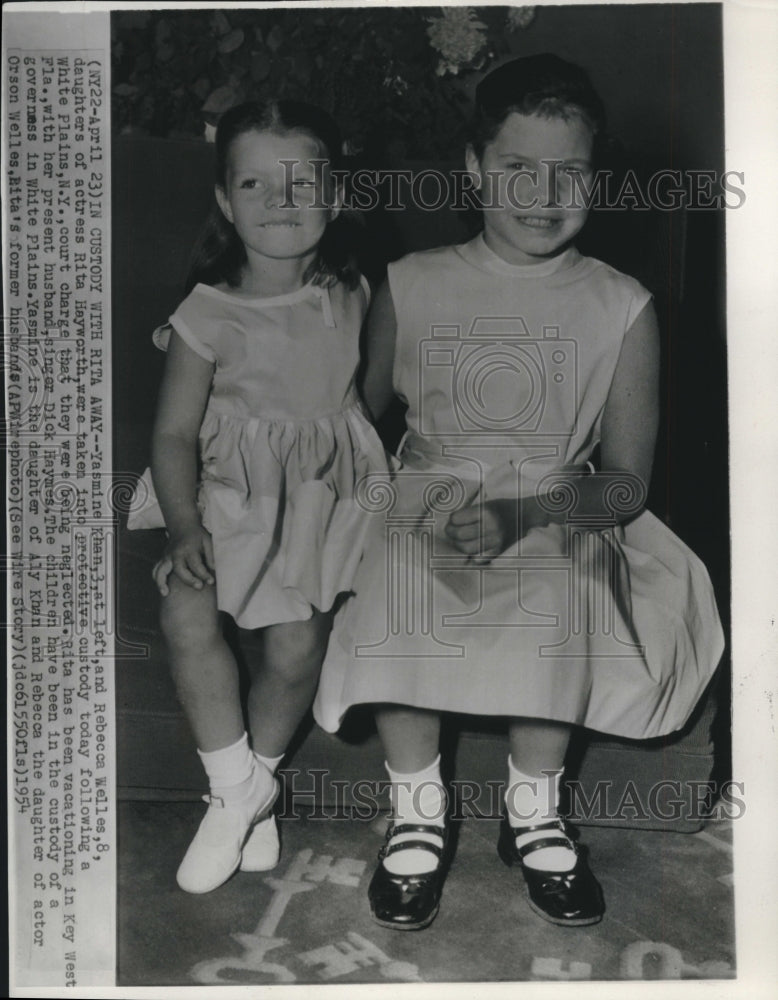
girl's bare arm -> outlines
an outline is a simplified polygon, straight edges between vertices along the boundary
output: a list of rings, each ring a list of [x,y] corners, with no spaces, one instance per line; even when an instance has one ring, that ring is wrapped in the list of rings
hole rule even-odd
[[[649,486],[658,424],[659,337],[656,316],[652,304],[647,304],[625,335],[603,415],[601,430],[601,471],[597,476],[582,475],[580,469],[568,473],[574,486],[576,519],[581,527],[596,527],[630,520],[639,514]],[[552,503],[544,503],[543,497],[525,497],[518,500],[500,499],[465,508],[452,514],[446,531],[457,547],[465,554],[495,556],[532,528],[553,522],[564,523],[571,512],[567,509],[554,512]],[[614,497],[623,497],[622,509],[614,508]]]
[[[379,419],[386,409],[394,394],[392,379],[396,334],[396,317],[388,282],[384,282],[375,295],[368,317],[366,344],[367,362],[362,387],[363,398],[374,421]]]
[[[603,417],[601,429],[601,463],[603,472],[626,471],[639,478],[647,491],[651,475],[659,416],[659,337],[657,320],[653,306],[649,303],[641,312],[625,335],[619,359],[612,382]]]
[[[575,512],[582,526],[586,526],[587,518],[591,516],[591,526],[606,523],[620,523],[634,518],[642,510],[650,483],[659,417],[659,337],[657,320],[653,305],[648,303],[625,334],[601,422],[600,467],[596,476],[574,476],[577,495]],[[539,523],[565,520],[569,512],[563,512],[556,516],[544,511],[538,513]]]
[[[212,582],[210,541],[202,526],[196,502],[197,480],[197,449],[198,435],[211,386],[213,365],[198,355],[174,332],[171,336],[152,438],[152,476],[170,539],[165,554],[154,574],[160,589],[165,594],[167,577],[171,571],[191,586],[201,587],[203,582]]]

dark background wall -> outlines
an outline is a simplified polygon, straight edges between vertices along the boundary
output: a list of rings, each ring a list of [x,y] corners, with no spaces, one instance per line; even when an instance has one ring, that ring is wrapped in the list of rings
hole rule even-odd
[[[519,39],[522,55],[550,51],[585,67],[606,103],[611,130],[634,154],[664,168],[723,169],[723,66],[720,4],[664,4],[591,6],[578,4],[542,8],[533,26]]]

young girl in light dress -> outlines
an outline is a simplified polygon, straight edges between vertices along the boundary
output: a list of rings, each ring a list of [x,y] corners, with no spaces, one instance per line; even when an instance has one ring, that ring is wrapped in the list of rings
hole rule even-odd
[[[682,728],[720,659],[724,641],[711,586],[703,564],[644,505],[658,422],[658,333],[651,296],[637,281],[577,251],[573,241],[586,220],[585,193],[590,186],[604,118],[601,103],[583,71],[549,54],[516,60],[493,71],[477,88],[477,116],[466,160],[477,181],[483,208],[483,232],[465,245],[412,254],[392,265],[371,311],[364,396],[375,419],[396,393],[407,403],[407,432],[391,487],[375,482],[362,492],[377,521],[350,600],[331,640],[314,711],[323,728],[335,730],[349,705],[374,702],[392,791],[392,819],[368,893],[374,919],[397,930],[425,927],[437,913],[447,858],[446,800],[439,769],[440,713],[450,711],[507,717],[510,749],[499,855],[522,872],[531,907],[542,917],[560,925],[594,924],[604,913],[602,893],[571,830],[557,812],[560,778],[573,725],[636,739],[659,736]],[[599,446],[599,468],[589,464]]]
[[[351,263],[338,218],[338,194],[331,176],[342,146],[335,125],[323,111],[306,104],[282,101],[265,105],[247,104],[231,109],[221,118],[216,135],[216,215],[189,283],[190,290],[156,343],[168,352],[153,436],[151,474],[169,539],[153,574],[162,597],[161,620],[175,683],[210,784],[209,807],[177,873],[178,884],[188,892],[203,893],[220,886],[236,869],[265,870],[277,864],[280,843],[271,810],[279,788],[274,772],[315,693],[336,597],[350,589],[366,526],[365,513],[353,497],[358,479],[386,467],[383,448],[364,414],[354,386],[362,324],[370,293]],[[222,635],[221,613],[229,614],[241,628],[263,630],[263,660],[254,666],[247,711],[250,735],[245,731],[236,663]],[[140,527],[148,511],[135,518]]]

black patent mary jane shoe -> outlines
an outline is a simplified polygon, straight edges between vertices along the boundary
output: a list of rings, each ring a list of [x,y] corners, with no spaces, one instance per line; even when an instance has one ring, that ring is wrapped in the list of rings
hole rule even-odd
[[[504,816],[501,826],[497,853],[507,866],[519,865],[526,883],[529,906],[544,919],[559,926],[580,926],[598,923],[602,918],[605,908],[600,886],[588,866],[584,849],[575,844],[564,821],[560,818],[514,831]],[[528,854],[541,848],[563,846],[574,851],[576,855],[576,864],[570,871],[562,872],[538,870],[525,865],[523,860]],[[544,838],[539,838],[520,847],[516,846],[515,835],[545,830],[554,831]]]
[[[444,853],[446,846],[446,831],[443,826],[423,824],[401,824],[388,826],[385,843],[378,854],[378,864],[368,888],[368,897],[372,918],[382,926],[398,930],[418,930],[429,926],[437,914],[445,875],[444,866]],[[388,871],[383,864],[384,858],[400,851],[413,849],[428,851],[436,856],[438,863],[433,871],[421,874],[397,875]],[[425,833],[438,835],[443,842],[443,848],[426,840],[411,839],[391,844],[393,837],[409,833]]]

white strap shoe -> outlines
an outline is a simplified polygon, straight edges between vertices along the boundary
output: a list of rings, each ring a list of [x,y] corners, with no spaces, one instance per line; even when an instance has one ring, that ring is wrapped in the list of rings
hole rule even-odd
[[[261,872],[271,870],[278,864],[280,856],[280,843],[276,819],[272,814],[254,824],[243,848],[240,870],[246,872]]]
[[[214,796],[203,796],[210,806],[176,874],[178,885],[187,892],[199,894],[209,892],[226,882],[241,864],[242,850],[253,825],[267,818],[279,791],[279,783],[267,770],[257,765],[252,773],[251,785],[245,797],[237,801],[230,801]],[[268,793],[268,778],[272,783]]]

